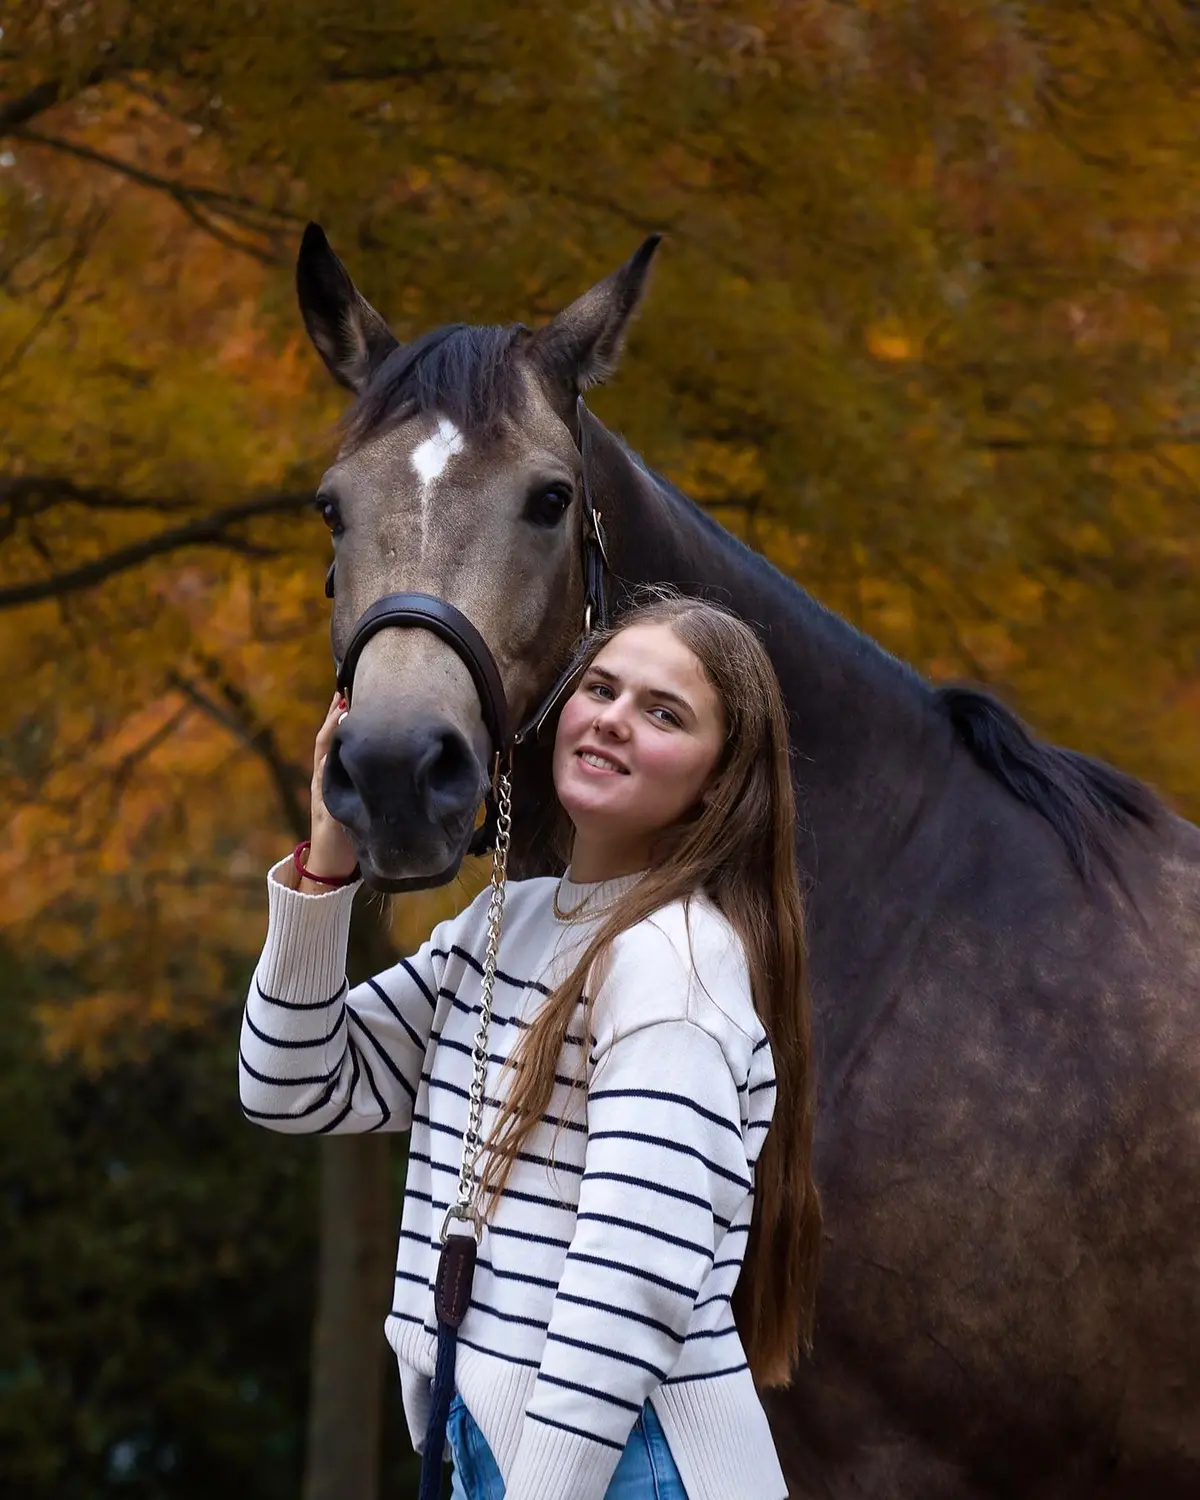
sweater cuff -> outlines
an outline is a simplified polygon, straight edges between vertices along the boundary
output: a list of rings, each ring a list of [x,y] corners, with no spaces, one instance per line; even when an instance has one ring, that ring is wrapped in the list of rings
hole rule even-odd
[[[258,981],[262,989],[272,998],[306,1004],[335,998],[345,981],[346,956],[353,899],[361,881],[314,896],[292,889],[289,874],[294,878],[295,868],[290,855],[270,869],[267,879],[269,913],[267,938],[258,968]]]
[[[526,1415],[516,1455],[505,1485],[505,1500],[603,1500],[613,1474],[621,1457],[621,1451],[608,1443],[601,1442]]]

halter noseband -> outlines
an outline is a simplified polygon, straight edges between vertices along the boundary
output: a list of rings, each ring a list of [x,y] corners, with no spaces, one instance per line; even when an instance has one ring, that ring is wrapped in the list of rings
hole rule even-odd
[[[531,735],[535,737],[576,673],[576,650],[552,687],[533,713],[513,733],[504,686],[492,652],[478,630],[456,606],[435,596],[418,592],[402,592],[384,596],[368,607],[356,622],[342,659],[336,660],[338,688],[349,698],[357,662],[368,641],[382,629],[397,627],[423,628],[437,635],[451,647],[466,666],[477,691],[494,756],[501,757]],[[577,445],[581,456],[583,569],[585,593],[583,624],[579,645],[586,641],[595,629],[607,628],[609,614],[607,588],[608,566],[600,515],[592,501],[589,470],[589,443],[584,400],[581,395],[576,399]],[[336,564],[331,564],[326,577],[325,596],[334,597]],[[472,843],[472,852],[482,852],[486,842],[480,848],[478,836]]]

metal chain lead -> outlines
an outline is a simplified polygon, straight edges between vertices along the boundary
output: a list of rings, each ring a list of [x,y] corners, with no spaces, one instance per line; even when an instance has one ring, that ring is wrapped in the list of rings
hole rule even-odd
[[[507,867],[511,834],[511,763],[501,770],[498,756],[495,783],[497,822],[491,874],[491,893],[487,918],[487,941],[483,965],[480,1018],[473,1045],[473,1078],[469,1093],[467,1126],[464,1131],[457,1199],[447,1211],[441,1230],[441,1241],[446,1242],[452,1220],[468,1223],[478,1243],[482,1233],[482,1216],[477,1202],[476,1162],[483,1145],[482,1128],[493,999],[505,902]]]

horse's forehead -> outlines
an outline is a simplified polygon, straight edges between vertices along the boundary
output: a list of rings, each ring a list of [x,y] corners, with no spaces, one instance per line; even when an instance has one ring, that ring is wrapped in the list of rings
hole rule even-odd
[[[330,473],[341,482],[367,494],[383,493],[391,497],[410,496],[421,499],[443,479],[452,462],[468,453],[469,439],[450,418],[440,413],[420,415],[387,428],[339,455]]]
[[[328,477],[353,491],[387,498],[392,504],[405,499],[428,507],[441,492],[449,501],[454,495],[484,498],[503,472],[521,464],[552,461],[568,462],[573,445],[566,430],[543,402],[526,401],[520,419],[509,418],[487,439],[463,431],[447,414],[435,410],[394,425],[339,456]]]

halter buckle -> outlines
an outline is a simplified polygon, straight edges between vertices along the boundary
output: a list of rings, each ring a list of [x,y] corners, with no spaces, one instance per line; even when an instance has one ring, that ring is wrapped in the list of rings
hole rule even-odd
[[[602,514],[598,509],[591,512],[592,531],[606,568],[611,572],[611,565],[608,558],[606,547],[606,541],[602,525]]]

